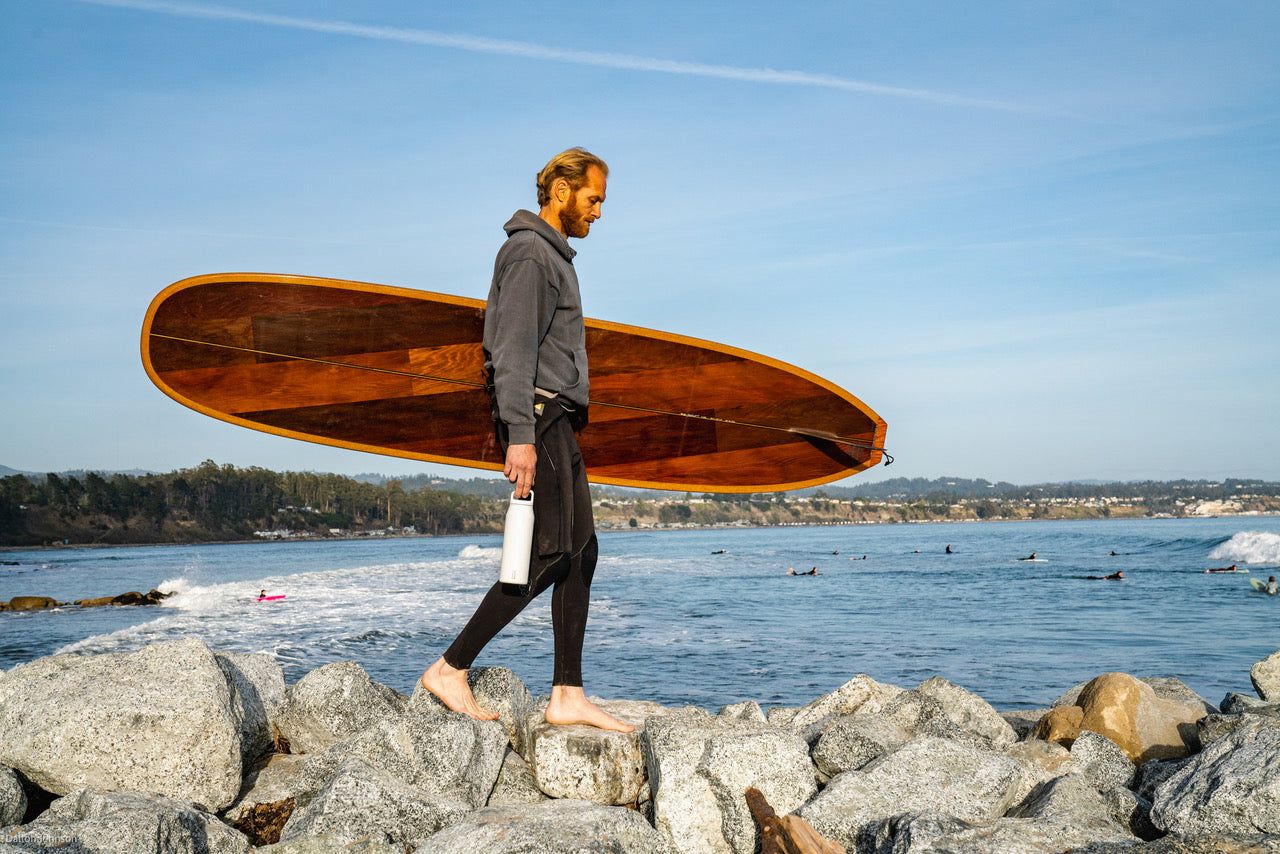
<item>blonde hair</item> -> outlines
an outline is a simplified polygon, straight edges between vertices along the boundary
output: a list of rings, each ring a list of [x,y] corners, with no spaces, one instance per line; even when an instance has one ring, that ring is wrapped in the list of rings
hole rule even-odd
[[[550,160],[537,176],[537,200],[540,207],[546,207],[550,201],[552,187],[557,180],[564,178],[572,191],[576,192],[586,183],[589,167],[596,166],[606,178],[609,171],[607,165],[602,159],[580,147],[574,147],[559,154]]]

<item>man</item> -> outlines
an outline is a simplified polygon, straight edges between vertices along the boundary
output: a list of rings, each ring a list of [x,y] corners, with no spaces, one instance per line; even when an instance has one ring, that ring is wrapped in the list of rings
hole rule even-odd
[[[586,424],[588,381],[583,312],[569,237],[586,238],[605,201],[608,168],[603,160],[578,147],[555,156],[537,176],[539,214],[520,209],[504,227],[508,237],[497,256],[487,304],[483,340],[497,435],[505,454],[504,473],[521,499],[534,490],[534,539],[528,584],[520,586],[495,583],[453,645],[421,676],[421,683],[451,709],[481,720],[497,719],[497,713],[479,706],[467,683],[467,671],[485,645],[547,587],[551,587],[555,662],[552,694],[545,715],[551,724],[586,724],[626,733],[634,729],[587,700],[582,687],[581,656],[597,550],[588,484],[574,431]]]

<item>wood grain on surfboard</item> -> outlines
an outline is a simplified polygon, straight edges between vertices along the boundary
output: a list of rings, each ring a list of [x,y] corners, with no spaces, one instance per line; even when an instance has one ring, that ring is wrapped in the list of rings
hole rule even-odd
[[[152,381],[170,397],[197,411],[228,422],[277,435],[378,454],[494,470],[503,468],[482,378],[484,301],[390,286],[291,275],[215,274],[176,281],[153,300],[144,320],[141,345],[143,363]],[[590,423],[579,438],[591,481],[626,486],[713,492],[765,492],[829,483],[877,465],[882,460],[886,423],[859,399],[820,377],[777,360],[719,343],[587,318],[587,346],[591,377]]]

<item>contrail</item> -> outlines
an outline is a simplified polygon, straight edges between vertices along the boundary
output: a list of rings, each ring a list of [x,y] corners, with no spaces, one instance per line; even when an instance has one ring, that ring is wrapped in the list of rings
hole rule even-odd
[[[187,17],[242,22],[385,41],[391,41],[524,58],[626,70],[706,77],[751,82],[823,88],[932,102],[949,105],[1013,112],[1035,112],[1029,108],[1006,102],[972,98],[936,91],[889,86],[836,76],[805,72],[684,62],[623,54],[551,47],[532,43],[395,27],[361,25],[349,22],[318,20],[252,12],[228,7],[148,0],[77,0],[84,3]]]

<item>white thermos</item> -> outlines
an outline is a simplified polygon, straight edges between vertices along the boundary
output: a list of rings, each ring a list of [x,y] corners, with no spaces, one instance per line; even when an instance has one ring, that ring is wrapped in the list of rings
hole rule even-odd
[[[523,585],[527,583],[530,563],[534,520],[533,493],[531,489],[528,498],[521,499],[512,493],[505,519],[500,571],[500,582],[508,584]]]

